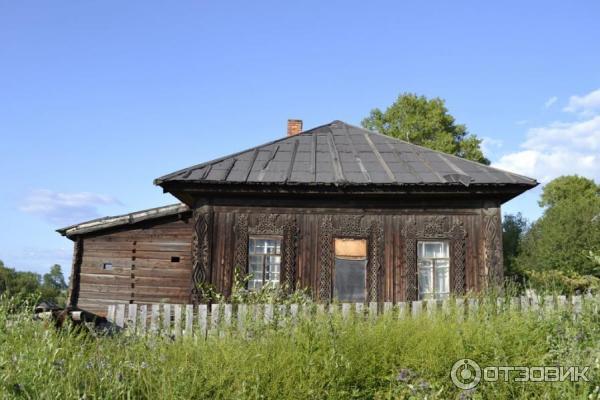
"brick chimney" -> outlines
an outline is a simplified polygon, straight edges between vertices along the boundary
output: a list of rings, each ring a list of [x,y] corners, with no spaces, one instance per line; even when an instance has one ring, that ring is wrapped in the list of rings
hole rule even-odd
[[[292,136],[302,132],[303,124],[302,120],[294,119],[288,119],[287,126],[287,136]]]

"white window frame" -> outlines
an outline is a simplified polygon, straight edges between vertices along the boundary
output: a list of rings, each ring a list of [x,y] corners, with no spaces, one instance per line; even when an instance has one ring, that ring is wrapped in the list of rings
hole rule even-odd
[[[421,261],[430,261],[432,266],[431,287],[431,291],[427,293],[422,293],[420,282],[417,283],[419,300],[430,299],[443,299],[449,297],[450,293],[450,270],[451,266],[450,253],[450,240],[431,239],[417,240],[417,279],[419,279],[421,275]],[[419,249],[424,243],[435,244],[443,244],[447,250],[447,257],[431,257],[419,256]],[[441,262],[444,262],[447,266],[447,274],[446,279],[448,291],[446,292],[436,292],[437,285],[436,276],[437,278],[436,269]]]
[[[257,290],[268,285],[272,287],[278,287],[281,279],[281,269],[282,249],[283,237],[276,235],[250,235],[248,241],[248,260],[247,273],[252,274],[252,278],[248,283],[247,288],[252,291]],[[274,240],[279,242],[279,253],[261,253],[251,252],[251,240]],[[252,284],[250,282],[259,282],[258,280],[254,279],[254,274],[250,268],[253,255],[254,257],[258,256],[262,258],[262,279],[260,280],[260,288],[256,288],[256,283]],[[280,260],[278,267],[278,272],[279,279],[273,279],[272,276],[273,271],[269,268],[269,279],[265,279],[267,270],[267,268],[272,265],[268,262],[268,258],[274,256],[278,256]]]

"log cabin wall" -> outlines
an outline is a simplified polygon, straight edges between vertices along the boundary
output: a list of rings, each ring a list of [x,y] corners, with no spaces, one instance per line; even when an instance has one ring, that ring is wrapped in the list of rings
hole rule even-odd
[[[225,295],[230,295],[235,267],[247,268],[247,239],[252,233],[280,235],[283,239],[282,262],[282,281],[300,287],[308,287],[316,299],[328,301],[331,295],[332,241],[335,237],[357,237],[368,239],[369,253],[367,277],[367,300],[372,301],[400,301],[414,299],[417,292],[416,241],[420,239],[448,239],[451,244],[451,265],[450,272],[451,290],[458,293],[485,288],[490,279],[502,277],[502,262],[500,209],[497,202],[475,202],[471,204],[448,208],[363,208],[243,206],[212,205],[212,217],[209,272],[206,279]],[[286,257],[291,258],[294,262],[286,261]]]
[[[74,246],[82,245],[79,267],[75,257],[73,277],[77,276],[77,269],[79,269],[79,281],[71,290],[71,304],[85,310],[104,315],[108,304],[124,304],[139,303],[148,304],[164,302],[177,303],[187,303],[189,299],[192,269],[191,252],[192,225],[189,218],[181,219],[172,216],[110,231],[105,231],[83,236],[76,241]]]

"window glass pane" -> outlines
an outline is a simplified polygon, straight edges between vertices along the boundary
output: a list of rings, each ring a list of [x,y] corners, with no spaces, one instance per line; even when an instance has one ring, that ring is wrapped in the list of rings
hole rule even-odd
[[[449,267],[440,267],[436,265],[435,272],[435,291],[438,293],[445,293],[449,292]]]
[[[420,298],[426,298],[428,294],[433,293],[433,269],[431,265],[427,265],[419,266],[419,274],[418,278]]]
[[[364,302],[366,299],[366,260],[356,260],[337,258],[336,256],[335,261],[334,290],[334,296],[338,301],[345,302]]]

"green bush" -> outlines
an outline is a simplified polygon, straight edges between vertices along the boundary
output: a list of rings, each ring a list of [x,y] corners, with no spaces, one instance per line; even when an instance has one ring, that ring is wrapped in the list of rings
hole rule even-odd
[[[459,322],[456,314],[400,319],[389,314],[372,321],[324,316],[300,319],[299,323],[282,328],[258,330],[251,339],[238,334],[202,339],[194,338],[175,340],[160,336],[135,337],[123,335],[96,338],[70,330],[59,331],[32,320],[29,313],[10,314],[10,301],[0,301],[0,398],[64,399],[353,399],[451,399],[455,398],[500,399],[518,398],[537,399],[587,399],[599,385],[600,323],[597,308],[585,307],[582,316],[575,321],[570,313],[556,312],[543,319],[536,313],[505,312],[498,314],[486,311],[493,309],[496,301],[487,301],[478,316]],[[473,392],[461,392],[452,385],[448,375],[454,362],[465,357],[472,358],[482,365],[570,365],[591,366],[590,382],[518,383],[483,383]]]

